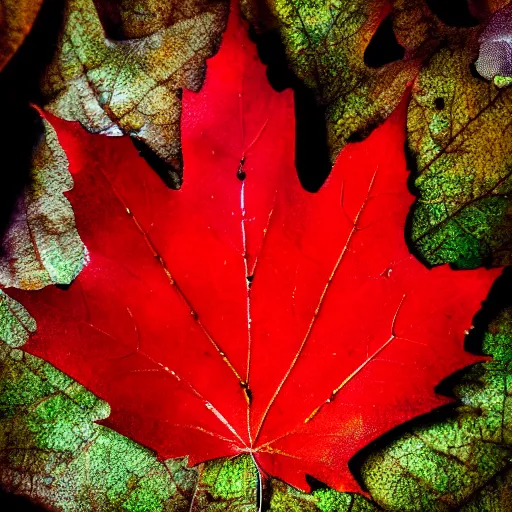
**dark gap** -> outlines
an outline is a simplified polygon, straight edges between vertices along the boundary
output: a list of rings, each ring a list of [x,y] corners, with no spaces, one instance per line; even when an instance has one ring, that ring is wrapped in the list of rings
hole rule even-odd
[[[393,28],[392,18],[389,14],[381,23],[373,36],[364,53],[364,63],[371,68],[378,68],[395,61],[402,60],[405,54],[405,50],[397,41]]]
[[[43,133],[43,124],[37,112],[28,105],[32,103],[42,105],[42,96],[39,89],[40,78],[50,61],[56,48],[64,10],[64,0],[48,0],[43,5],[36,19],[32,30],[20,48],[0,74],[0,96],[4,98],[2,115],[3,121],[0,126],[0,150],[4,157],[2,184],[0,188],[0,239],[1,241],[10,222],[17,199],[29,182],[32,152]]]
[[[473,327],[465,340],[465,350],[475,354],[479,354],[483,355],[483,350],[482,346],[484,335],[488,328],[489,324],[493,322],[505,308],[512,307],[512,267],[506,267],[499,278],[495,280],[487,297],[483,303],[481,310],[474,316]]]
[[[441,395],[449,397],[453,399],[457,399],[455,393],[455,389],[464,379],[468,372],[468,367],[456,371],[443,379],[443,380],[436,385],[434,389],[435,393]]]
[[[30,181],[30,174],[33,150],[43,135],[43,124],[37,112],[26,103],[14,97],[12,102],[8,100],[4,102],[3,115],[6,121],[0,125],[0,150],[4,157],[4,163],[2,167],[2,185],[0,189],[0,240],[3,240],[12,218],[16,214],[15,210],[18,199]],[[4,248],[0,245],[0,254],[4,254]],[[4,88],[0,84],[0,92]],[[2,97],[7,98],[4,94]]]
[[[122,22],[119,2],[111,1],[94,0],[94,4],[100,21],[106,36],[108,39],[121,41],[127,39],[122,29]]]
[[[362,142],[385,120],[382,118],[380,119],[376,119],[372,121],[369,121],[365,127],[352,133],[347,140],[348,143],[357,143]]]
[[[66,291],[70,289],[71,285],[76,281],[74,279],[71,283],[67,284],[55,284],[54,286],[58,289],[63,290],[61,291]]]
[[[146,144],[146,143],[132,136],[131,135],[130,139],[142,158],[144,158],[149,165],[169,188],[177,190],[181,187],[182,171],[175,168],[161,158],[150,148]]]
[[[329,487],[325,484],[319,480],[308,474],[306,474],[306,481],[309,486],[310,486],[311,492],[312,492],[323,489],[328,489]]]
[[[512,295],[510,291],[512,287],[512,267],[508,267],[494,283],[480,310],[476,314],[473,319],[473,328],[466,337],[464,349],[475,354],[482,354],[482,348],[484,337],[490,325],[500,314],[504,309],[512,306]],[[416,427],[430,426],[454,416],[456,407],[461,403],[443,406],[431,412],[398,426],[365,447],[352,458],[349,463],[349,468],[362,488],[365,489],[361,474],[362,467],[367,458],[376,451],[382,450],[391,443]],[[468,373],[468,367],[452,374],[435,387],[435,392],[455,399],[454,388],[462,382]],[[472,366],[472,376],[478,377],[478,372],[484,369],[480,366]],[[481,409],[475,407],[474,412],[477,416],[482,414]]]
[[[435,108],[440,111],[441,109],[442,111],[445,107],[445,102],[443,98],[441,97],[439,97],[435,99],[434,104]]]
[[[32,503],[27,499],[21,496],[10,494],[0,490],[0,506],[3,511],[10,512],[41,512],[47,509]]]
[[[480,21],[483,21],[489,18],[492,13],[489,4],[488,0],[468,0],[468,7],[470,12],[474,17]]]
[[[454,416],[454,405],[450,404],[436,409],[425,415],[413,419],[394,428],[366,446],[350,459],[348,466],[352,474],[363,490],[367,491],[362,475],[362,468],[368,457],[378,451],[382,450],[393,442],[410,432],[415,428],[428,427]]]
[[[472,77],[486,83],[489,83],[489,81],[482,77],[478,72],[476,68],[475,63],[471,63],[469,66],[469,71]]]
[[[299,179],[304,189],[310,192],[317,192],[323,184],[331,171],[331,165],[327,137],[327,132],[325,118],[325,108],[319,105],[316,99],[314,91],[310,89],[290,71],[286,59],[284,46],[277,31],[271,31],[258,35],[252,26],[249,33],[251,39],[257,46],[260,59],[267,67],[267,77],[271,85],[276,91],[280,92],[287,88],[292,88],[294,92],[295,104],[296,136],[295,163]]]
[[[449,26],[458,27],[473,27],[478,25],[479,21],[471,12],[468,0],[426,0],[426,2],[431,11],[444,23]]]
[[[257,502],[258,506],[261,502],[261,512],[267,512],[270,510],[272,490],[272,486],[270,482],[270,478],[263,474],[258,480],[258,485]]]

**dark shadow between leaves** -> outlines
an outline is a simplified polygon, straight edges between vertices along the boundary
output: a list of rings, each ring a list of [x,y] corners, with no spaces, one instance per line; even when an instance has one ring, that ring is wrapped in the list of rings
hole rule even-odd
[[[144,158],[146,162],[158,176],[159,176],[166,186],[174,190],[179,190],[182,184],[183,174],[181,170],[176,169],[162,159],[150,148],[142,141],[134,137],[130,137],[133,144],[139,153],[140,157]],[[183,167],[181,163],[181,168]]]
[[[23,497],[16,495],[9,494],[0,490],[0,510],[7,512],[42,512],[46,509],[29,501],[29,500]]]
[[[392,17],[389,14],[380,24],[369,43],[364,53],[364,63],[371,68],[379,68],[387,64],[403,59],[405,53],[405,49],[398,42],[393,29]]]
[[[406,140],[404,146],[404,152],[406,159],[406,163],[409,173],[407,181],[408,190],[413,195],[415,199],[408,212],[404,228],[404,235],[406,244],[410,253],[429,270],[438,265],[430,263],[422,253],[418,249],[412,237],[413,227],[413,223],[420,195],[420,190],[415,186],[415,181],[419,174],[416,160],[410,149]],[[480,267],[491,268],[492,264],[492,253],[489,247],[488,255],[480,256],[471,264],[466,264],[466,258],[464,253],[459,253],[457,261],[447,262],[452,270],[466,270]],[[437,110],[442,110],[444,107],[444,99],[440,97],[434,99],[434,105]]]
[[[310,89],[289,69],[286,58],[284,46],[277,31],[270,31],[259,35],[251,26],[249,33],[250,38],[256,44],[260,59],[267,67],[267,77],[274,90],[281,92],[285,89],[290,88],[294,90],[296,129],[295,163],[299,179],[304,189],[310,192],[318,192],[330,173],[332,168],[329,153],[325,115],[325,108],[318,104],[314,91]]]
[[[30,107],[30,103],[41,104],[42,100],[39,90],[39,80],[44,70],[50,61],[57,45],[58,35],[63,17],[64,0],[49,0],[43,4],[32,30],[18,51],[0,74],[0,96],[3,100],[3,121],[0,127],[0,150],[3,156],[2,183],[0,190],[0,240],[3,239],[8,226],[17,200],[25,187],[29,183],[32,152],[42,135],[43,125],[37,112]]]
[[[444,23],[449,26],[456,27],[473,27],[479,25],[479,21],[471,12],[468,0],[426,0],[426,2],[431,11]]]
[[[410,149],[406,138],[404,145],[404,151],[408,173],[407,186],[409,191],[416,199],[409,209],[406,219],[404,229],[405,242],[410,253],[427,268],[431,269],[434,265],[430,264],[426,258],[421,254],[414,243],[412,236],[413,221],[420,192],[415,183],[416,178],[418,175],[418,169],[415,157]]]

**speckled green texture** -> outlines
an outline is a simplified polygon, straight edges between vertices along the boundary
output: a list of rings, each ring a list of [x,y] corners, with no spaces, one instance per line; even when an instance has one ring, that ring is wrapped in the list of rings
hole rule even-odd
[[[277,480],[273,480],[271,484],[271,494],[269,508],[269,512],[375,512],[380,509],[377,505],[360,495],[347,493],[340,493],[332,489],[322,489],[316,490],[309,494],[297,490]]]
[[[505,265],[511,262],[512,228],[511,204],[509,195],[512,190],[512,132],[510,128],[510,109],[512,105],[512,88],[498,88],[490,82],[472,76],[469,69],[474,55],[462,48],[457,50],[444,49],[437,54],[421,72],[413,88],[408,114],[408,143],[417,165],[415,183],[420,197],[414,209],[411,237],[413,245],[423,259],[433,265],[449,262],[460,268],[471,268],[486,264]]]
[[[250,455],[203,464],[189,469],[184,459],[159,461],[153,453],[115,432],[96,423],[109,415],[109,406],[48,363],[3,343],[0,347],[0,484],[5,488],[27,496],[50,509],[65,511],[194,511],[256,512],[259,506],[258,473]],[[421,427],[411,427],[383,448],[373,452],[364,461],[361,475],[373,499],[321,487],[308,495],[274,479],[263,481],[262,508],[274,512],[372,512],[383,509],[393,511],[506,511],[512,508],[512,455],[512,308],[503,311],[490,325],[484,337],[483,352],[493,356],[493,360],[476,365],[465,373],[454,391],[461,403],[451,414],[430,415],[425,418]],[[0,309],[2,318],[11,311]]]
[[[448,263],[461,268],[471,268],[486,264],[510,264],[512,223],[508,195],[510,191],[510,152],[512,132],[509,128],[510,91],[508,78],[496,77],[494,84],[472,74],[470,66],[477,58],[481,26],[459,27],[447,25],[434,13],[425,0],[395,0],[391,2],[354,0],[327,2],[323,0],[242,0],[243,15],[262,32],[277,31],[285,49],[289,68],[315,94],[318,105],[324,108],[332,163],[353,134],[365,135],[386,118],[403,96],[409,83],[413,85],[408,117],[408,145],[417,169],[412,169],[419,198],[407,234],[418,256],[429,265]],[[390,15],[394,33],[406,52],[402,59],[373,68],[365,63],[364,54],[385,15]],[[481,22],[503,4],[494,2],[477,11]]]
[[[494,84],[498,87],[507,87],[511,85],[512,85],[512,77],[495,76],[493,80],[494,80]]]
[[[49,122],[43,120],[44,132],[33,152],[29,183],[17,202],[10,224],[4,236],[2,246],[3,252],[0,256],[0,285],[25,289],[39,289],[50,284],[69,284],[82,269],[86,260],[86,250],[76,229],[73,210],[64,193],[73,188],[73,181],[68,168],[68,159],[57,138],[57,134]]]
[[[23,306],[0,290],[0,341],[12,347],[16,347],[21,346],[27,342],[31,333],[35,332],[36,328],[36,322],[30,315]]]
[[[43,91],[47,99],[46,108],[63,119],[78,121],[91,132],[112,135],[128,134],[146,144],[169,167],[162,176],[171,187],[180,188],[182,172],[182,161],[180,136],[181,92],[183,88],[198,91],[204,79],[205,61],[217,51],[222,33],[226,25],[228,10],[228,0],[189,0],[185,2],[168,2],[167,8],[152,0],[122,2],[120,15],[122,34],[128,38],[138,38],[118,41],[107,38],[93,0],[67,0],[64,25],[57,53],[43,81]],[[174,13],[168,20],[162,14],[170,10]],[[97,1],[97,5],[105,5],[109,2]]]
[[[45,362],[20,350],[1,344],[0,349],[0,482],[3,487],[24,495],[49,508],[69,512],[89,511],[126,511],[135,512],[225,510],[245,512],[256,509],[256,471],[250,457],[216,461],[194,468],[188,468],[185,460],[159,461],[155,454],[115,432],[96,423],[109,415],[109,407],[77,383]]]
[[[26,310],[0,291],[0,430],[0,483],[5,489],[25,495],[51,510],[71,511],[196,512],[248,512],[262,509],[277,512],[471,511],[512,511],[512,310],[505,311],[490,326],[484,341],[484,351],[495,359],[468,370],[454,391],[461,403],[451,414],[428,415],[420,427],[404,427],[386,447],[372,452],[361,467],[370,498],[321,487],[308,495],[274,479],[264,481],[263,494],[258,492],[259,475],[250,455],[188,467],[185,459],[160,461],[154,453],[98,423],[109,415],[109,405],[45,362],[19,349],[37,326]],[[474,30],[445,30],[429,13],[423,0],[397,1],[393,2],[395,30],[406,49],[430,56],[413,87],[408,120],[409,148],[418,165],[414,178],[420,196],[412,218],[412,241],[422,258],[431,264],[450,262],[462,268],[510,261],[510,179],[509,80],[499,76],[490,84],[472,76],[468,67],[473,58],[471,40]],[[168,24],[156,0],[120,3],[123,33],[134,42],[107,40],[92,0],[68,0],[65,24],[58,53],[43,83],[50,110],[68,119],[79,120],[90,130],[114,135],[129,134],[145,142],[175,168],[174,185],[179,185],[179,90],[184,86],[195,89],[201,85],[204,59],[213,53],[225,22],[226,2],[218,2],[212,11],[193,0],[184,2],[184,15]],[[401,98],[407,82],[418,72],[418,62],[409,60],[374,70],[363,65],[363,53],[377,26],[383,2],[299,0],[273,0],[268,3],[275,28],[281,33],[292,69],[316,93],[319,103],[325,107],[332,161],[351,134],[366,133],[388,115]],[[83,265],[84,247],[67,243],[74,239],[74,220],[62,193],[72,186],[65,157],[51,128],[36,154],[34,184],[24,200],[33,202],[50,220],[48,225],[70,227],[60,240],[43,234],[40,257],[30,244],[15,253],[26,258],[12,274],[13,286],[35,288],[55,282],[69,283]],[[250,0],[242,0],[249,19],[253,14]],[[444,31],[444,49],[439,50],[439,31]]]

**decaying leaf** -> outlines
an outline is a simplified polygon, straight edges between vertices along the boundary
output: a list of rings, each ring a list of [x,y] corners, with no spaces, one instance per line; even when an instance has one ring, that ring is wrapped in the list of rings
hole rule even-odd
[[[90,262],[67,291],[50,286],[38,292],[11,292],[38,322],[38,329],[27,345],[27,351],[55,364],[111,405],[112,413],[104,423],[158,452],[163,458],[188,456],[191,465],[220,457],[251,454],[260,471],[307,491],[307,473],[339,490],[359,490],[347,462],[361,448],[390,428],[448,401],[432,391],[442,377],[476,360],[463,350],[463,336],[498,271],[454,272],[446,267],[428,270],[410,254],[404,239],[404,223],[412,198],[407,190],[407,173],[403,151],[405,114],[404,106],[364,143],[346,148],[327,183],[317,194],[305,193],[297,179],[293,161],[294,122],[292,94],[272,91],[245,29],[233,14],[219,54],[210,61],[208,78],[201,92],[184,94],[183,145],[188,179],[180,191],[168,190],[126,140],[92,135],[62,120],[52,119],[68,157],[76,186],[69,196],[75,210],[78,229],[90,253]]]
[[[35,20],[41,6],[43,0],[0,0],[0,70],[4,67],[15,52],[22,43],[30,30]]]
[[[66,512],[94,509],[99,512],[115,510],[150,512],[169,510],[176,512],[227,510],[231,512],[252,512],[260,509],[256,492],[258,481],[250,456],[215,461],[188,469],[185,460],[158,461],[154,454],[115,432],[96,424],[94,420],[108,415],[108,406],[75,382],[43,361],[18,349],[8,346],[0,346],[0,407],[3,412],[0,422],[0,481],[3,486],[46,506]],[[504,511],[510,509],[510,462],[512,425],[509,409],[511,375],[510,362],[512,339],[512,311],[508,310],[493,321],[486,334],[483,350],[494,357],[494,361],[481,364],[465,375],[456,395],[464,402],[454,415],[403,435],[384,451],[371,455],[363,468],[363,475],[373,498],[387,511],[440,511],[461,510],[465,512]],[[374,512],[381,509],[379,505],[360,496],[325,488],[306,494],[272,478],[267,484],[263,499],[271,512]],[[0,308],[0,325],[5,325],[7,310]]]
[[[499,89],[494,84],[472,76],[469,70],[473,53],[461,48],[457,50],[445,49],[437,53],[423,69],[414,85],[408,113],[408,137],[409,147],[417,163],[417,177],[414,183],[420,194],[414,210],[412,226],[412,241],[422,257],[430,264],[451,263],[463,268],[474,267],[487,263],[498,265],[511,263],[512,249],[512,215],[510,197],[512,190],[512,131],[510,127],[510,110],[512,106],[512,88]]]
[[[64,193],[72,188],[73,182],[68,169],[68,160],[57,139],[55,131],[49,123],[44,121],[45,132],[34,150],[29,183],[17,202],[10,225],[2,240],[2,252],[0,256],[0,284],[5,287],[15,287],[21,289],[39,289],[50,284],[69,284],[78,275],[84,264],[86,252],[75,226],[75,220],[72,208]]]
[[[36,331],[36,325],[35,321],[26,310],[25,308],[2,291],[0,291],[0,341],[4,342],[13,347],[22,346],[27,342],[31,334]]]
[[[268,510],[270,512],[376,512],[382,509],[375,504],[359,494],[341,493],[329,488],[316,490],[311,493],[304,493],[273,478],[270,485],[270,500]]]
[[[146,512],[167,511],[181,512],[220,511],[239,512],[256,510],[256,477],[251,457],[217,461],[194,468],[186,468],[186,460],[159,461],[153,453],[105,427],[98,425],[94,422],[109,415],[109,407],[80,385],[45,362],[13,347],[19,345],[18,341],[3,337],[4,330],[0,327],[0,338],[5,344],[0,345],[0,479],[1,485],[46,507],[67,512],[77,512],[81,510]],[[10,321],[9,314],[0,305],[0,326],[4,326]],[[22,307],[10,299],[15,308]]]
[[[65,120],[76,120],[91,132],[112,135],[127,134],[145,144],[164,164],[156,166],[164,181],[173,188],[180,188],[182,177],[182,162],[180,138],[181,95],[184,88],[196,91],[200,88],[204,78],[205,60],[213,55],[217,49],[225,26],[229,4],[227,0],[196,0],[169,2],[167,7],[163,7],[161,2],[124,0],[116,2],[98,2],[103,8],[105,23],[113,22],[122,40],[113,40],[106,35],[93,0],[67,0],[65,23],[56,56],[43,81],[43,91],[47,98],[46,109]]]
[[[284,44],[289,64],[294,73],[314,92],[320,108],[325,109],[329,149],[332,163],[352,135],[367,134],[387,117],[399,103],[408,84],[418,72],[419,61],[411,57],[382,67],[368,67],[364,60],[364,53],[379,25],[389,12],[389,7],[385,1],[354,0],[330,2],[319,0],[241,0],[244,16],[261,31],[278,30]]]
[[[478,57],[479,37],[482,43],[477,69],[488,78],[507,71],[505,62],[512,62],[508,22],[510,8],[501,9],[506,2],[471,2],[459,24],[431,8],[438,3],[421,0],[384,2],[379,0],[326,2],[322,0],[243,0],[244,14],[261,32],[278,32],[285,49],[289,66],[293,72],[315,95],[319,108],[324,109],[332,163],[344,145],[354,134],[366,135],[386,118],[397,104],[408,84],[413,82],[413,93],[408,119],[408,142],[419,171],[417,186],[420,196],[413,214],[412,244],[426,263],[433,265],[449,262],[461,267],[472,267],[484,264],[500,265],[509,262],[512,246],[508,195],[511,189],[508,179],[510,136],[508,102],[509,91],[499,94],[496,87],[474,77],[471,67]],[[381,53],[387,52],[394,36],[403,49],[403,56],[395,55],[396,61],[373,66],[367,57],[374,38]],[[495,81],[498,86],[508,85],[510,78],[496,76]],[[386,27],[388,40],[376,37]],[[485,28],[490,16],[496,11],[490,25]],[[502,57],[496,55],[497,44],[502,51]]]

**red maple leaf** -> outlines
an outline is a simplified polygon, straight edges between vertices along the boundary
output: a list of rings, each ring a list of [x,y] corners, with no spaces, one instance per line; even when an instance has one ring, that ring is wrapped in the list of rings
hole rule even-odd
[[[37,320],[38,330],[26,347],[29,352],[46,359],[110,403],[113,412],[104,424],[157,451],[162,458],[188,455],[191,464],[218,457],[250,453],[262,471],[307,490],[306,473],[340,490],[359,490],[346,464],[357,451],[391,428],[448,401],[434,393],[434,387],[445,376],[477,359],[462,350],[464,334],[498,271],[452,271],[447,267],[427,269],[410,254],[404,239],[404,223],[413,198],[407,190],[407,171],[403,153],[405,109],[403,105],[363,143],[350,145],[341,154],[329,179],[316,195],[302,190],[294,168],[294,119],[292,91],[274,92],[266,81],[265,70],[237,15],[232,16],[219,54],[209,62],[206,83],[200,94],[184,92],[183,141],[185,180],[181,191],[168,190],[127,141],[88,134],[75,125],[51,118],[69,159],[76,186],[69,195],[75,211],[78,230],[90,253],[90,262],[68,290],[50,287],[37,292],[12,292]]]

